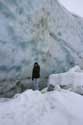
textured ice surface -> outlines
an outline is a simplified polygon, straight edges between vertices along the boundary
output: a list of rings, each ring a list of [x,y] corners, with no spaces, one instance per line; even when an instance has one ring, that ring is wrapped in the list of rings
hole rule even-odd
[[[66,71],[71,67],[77,64],[83,67],[83,63],[82,65],[83,59],[83,19],[71,14],[71,13],[67,11],[64,7],[61,6],[57,0],[5,0],[0,0],[0,79],[11,78],[17,79],[18,78],[26,77],[26,76],[30,77],[31,75],[32,66],[35,61],[39,62],[41,66],[41,76],[46,76],[51,73],[57,72],[62,72]]]

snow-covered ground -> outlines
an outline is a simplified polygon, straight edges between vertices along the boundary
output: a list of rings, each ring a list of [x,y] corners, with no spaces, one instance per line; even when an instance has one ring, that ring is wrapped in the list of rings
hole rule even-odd
[[[49,77],[49,85],[50,83],[54,85],[55,85],[55,90],[50,92],[47,92],[45,88],[42,92],[36,91],[28,90],[23,93],[15,95],[13,98],[9,99],[5,98],[1,98],[0,101],[0,125],[83,125],[83,96],[78,94],[74,93],[76,91],[72,87],[74,83],[75,88],[78,88],[78,84],[80,88],[81,88],[81,84],[83,80],[83,71],[79,68],[81,67],[77,66],[67,71],[69,72],[58,74],[54,74]],[[58,85],[58,86],[62,84],[68,86],[69,84],[67,83],[71,83],[70,89],[71,88],[72,88],[73,93],[69,90],[71,89],[64,90],[59,87],[56,87]],[[59,77],[60,74],[61,80]],[[58,81],[59,81],[60,84],[58,84]],[[81,92],[81,89],[78,91]],[[76,74],[77,72],[77,76],[76,78]],[[59,75],[58,76],[58,77],[55,76]],[[71,76],[73,77],[70,77]],[[80,78],[82,79],[79,79]]]
[[[15,98],[9,99],[0,99],[0,125],[83,125],[83,96],[79,95],[69,91],[63,90],[59,91],[55,91],[49,92],[42,94],[40,92],[36,91],[28,90],[21,94],[14,97]]]

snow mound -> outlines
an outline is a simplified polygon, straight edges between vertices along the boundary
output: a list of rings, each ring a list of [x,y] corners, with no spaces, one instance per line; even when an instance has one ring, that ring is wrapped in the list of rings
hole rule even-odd
[[[66,88],[68,88],[66,89],[71,88],[69,89],[80,94],[83,94],[83,71],[79,68],[81,67],[76,66],[74,67],[67,72],[58,74],[52,74],[49,76],[48,85],[54,85],[55,87],[60,85],[61,86]]]
[[[75,66],[69,70],[70,74],[72,72],[83,72],[83,70],[77,65]]]
[[[70,92],[65,90],[60,92],[56,91],[51,92],[43,94],[37,91],[33,92],[34,91],[29,90],[20,95],[15,96],[13,99],[8,100],[0,101],[0,125],[83,125],[83,97],[80,95],[74,94],[76,93]]]

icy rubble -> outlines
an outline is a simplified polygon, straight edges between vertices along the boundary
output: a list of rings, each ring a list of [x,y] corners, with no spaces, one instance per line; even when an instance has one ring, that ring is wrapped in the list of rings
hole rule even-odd
[[[83,70],[81,70],[79,66],[76,66],[74,67],[67,72],[58,74],[52,74],[49,76],[48,85],[48,86],[51,85],[55,86],[55,88],[59,88],[59,86],[63,87],[64,88],[70,89],[72,91],[76,92],[80,94],[83,94]]]

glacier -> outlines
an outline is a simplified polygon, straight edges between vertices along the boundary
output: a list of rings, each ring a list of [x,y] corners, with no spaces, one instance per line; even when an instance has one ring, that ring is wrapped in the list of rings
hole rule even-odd
[[[70,12],[60,4],[58,0],[0,0],[0,125],[43,125],[56,125],[54,124],[60,125],[64,124],[65,125],[83,125],[83,82],[83,39],[83,18],[79,17],[76,15]],[[36,60],[41,66],[41,78],[43,81],[40,80],[44,88],[47,83],[48,87],[51,83],[55,87],[54,90],[49,92],[47,87],[41,91],[26,90],[32,88],[31,74],[33,65]],[[25,91],[23,92],[21,89],[22,86]]]
[[[77,16],[71,13],[67,10],[60,4],[58,0],[23,0],[25,1],[19,0],[0,0],[0,80],[9,79],[18,79],[22,78],[31,77],[31,73],[32,67],[35,61],[39,62],[39,63],[41,67],[41,77],[47,77],[49,74],[54,73],[64,72],[75,65],[79,65],[82,69],[83,67],[83,63],[82,65],[83,59],[83,18]]]

